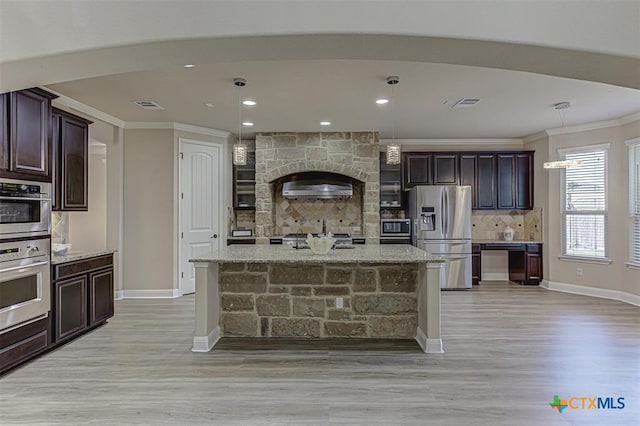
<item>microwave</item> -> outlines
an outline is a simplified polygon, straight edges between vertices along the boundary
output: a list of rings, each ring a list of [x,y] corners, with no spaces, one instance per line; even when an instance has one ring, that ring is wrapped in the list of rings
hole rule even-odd
[[[381,237],[411,237],[411,219],[381,219]]]
[[[0,182],[0,239],[23,237],[45,236],[51,233],[51,183],[23,181],[3,178]]]

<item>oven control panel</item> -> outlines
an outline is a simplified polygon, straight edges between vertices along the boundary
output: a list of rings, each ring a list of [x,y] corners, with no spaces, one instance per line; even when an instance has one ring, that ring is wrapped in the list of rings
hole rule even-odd
[[[19,259],[23,259],[31,257],[44,256],[48,256],[50,252],[50,239],[34,239],[32,240],[28,240],[5,242],[0,243],[0,262]]]

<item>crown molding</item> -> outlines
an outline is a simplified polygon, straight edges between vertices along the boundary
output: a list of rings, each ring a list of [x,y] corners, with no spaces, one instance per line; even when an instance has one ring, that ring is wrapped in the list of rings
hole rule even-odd
[[[230,136],[230,132],[182,123],[176,122],[125,122],[124,129],[160,129],[180,131],[188,132],[196,134],[218,137],[226,139]]]
[[[117,127],[123,128],[125,125],[125,121],[95,108],[78,101],[65,95],[56,92],[46,87],[42,87],[42,89],[58,96],[58,98],[54,99],[53,103],[57,104],[87,115]]]
[[[549,135],[546,130],[544,130],[531,135],[527,136],[523,139],[524,144],[526,145],[526,144],[534,142],[543,138],[545,138],[549,137]]]
[[[492,145],[523,145],[523,139],[517,138],[483,138],[481,139],[393,139],[380,139],[380,145],[387,145],[393,143],[398,144],[401,146],[410,145],[433,146],[453,145],[454,146],[469,146]]]
[[[638,121],[640,121],[640,112],[621,117],[617,119],[603,121],[559,128],[549,129],[530,135],[524,138],[524,144],[529,143],[544,137],[554,136],[603,129],[621,126]]]

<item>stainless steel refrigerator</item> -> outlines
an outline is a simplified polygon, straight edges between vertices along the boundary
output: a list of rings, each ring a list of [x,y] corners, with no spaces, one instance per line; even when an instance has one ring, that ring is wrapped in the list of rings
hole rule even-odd
[[[409,215],[413,225],[412,240],[413,245],[435,255],[445,258],[446,262],[441,277],[441,289],[470,289],[472,285],[471,213],[471,186],[428,186],[416,186],[409,191]]]

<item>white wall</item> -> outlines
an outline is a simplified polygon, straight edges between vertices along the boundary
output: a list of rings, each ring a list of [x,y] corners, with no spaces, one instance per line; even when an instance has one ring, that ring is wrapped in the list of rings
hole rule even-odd
[[[535,197],[543,205],[547,205],[548,217],[545,228],[545,280],[556,283],[573,284],[592,288],[623,292],[640,296],[640,271],[628,268],[625,264],[629,259],[629,244],[628,183],[628,149],[623,141],[640,136],[640,120],[624,125],[594,130],[554,135],[548,137],[549,159],[558,159],[557,149],[607,143],[611,144],[608,157],[608,241],[610,264],[587,263],[558,259],[562,251],[561,225],[560,182],[561,176],[559,170],[550,170],[536,169],[537,174],[545,173],[548,177],[548,191],[546,200]],[[537,194],[544,196],[544,186],[536,186]],[[583,268],[583,276],[576,275],[576,268]],[[536,179],[536,185],[544,185],[544,178]],[[536,141],[534,146],[542,148],[543,141]]]

